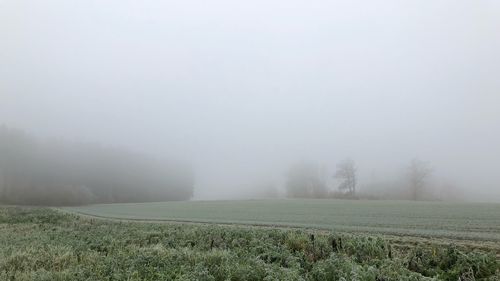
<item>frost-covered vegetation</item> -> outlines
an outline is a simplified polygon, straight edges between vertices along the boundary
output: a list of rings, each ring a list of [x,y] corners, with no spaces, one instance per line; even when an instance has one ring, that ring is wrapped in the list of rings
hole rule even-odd
[[[381,237],[347,235],[333,232],[227,226],[150,223],[101,220],[64,213],[50,209],[2,207],[0,211],[0,280],[319,280],[496,280],[500,278],[498,261],[493,253],[467,249],[451,245],[444,247],[431,244],[397,245]]]

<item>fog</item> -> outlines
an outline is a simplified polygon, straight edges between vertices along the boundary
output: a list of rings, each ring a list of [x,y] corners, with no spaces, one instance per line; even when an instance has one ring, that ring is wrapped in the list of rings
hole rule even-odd
[[[350,1],[180,1],[0,0],[0,124],[24,130],[42,139],[58,138],[73,142],[98,143],[161,158],[190,162],[195,174],[194,199],[258,198],[257,190],[263,186],[275,186],[282,195],[290,166],[303,160],[322,166],[329,189],[335,190],[338,184],[334,177],[336,165],[345,159],[351,159],[356,163],[359,191],[369,192],[373,186],[397,186],[402,181],[411,160],[417,158],[430,164],[433,172],[428,184],[436,187],[449,186],[463,199],[475,201],[500,201],[500,4],[497,0]]]

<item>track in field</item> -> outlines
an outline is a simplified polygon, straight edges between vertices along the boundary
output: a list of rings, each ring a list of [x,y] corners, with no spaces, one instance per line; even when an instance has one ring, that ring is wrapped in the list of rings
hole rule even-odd
[[[136,203],[126,204],[104,204],[64,208],[64,210],[100,217],[136,220],[195,222],[259,225],[270,225],[325,229],[329,230],[429,237],[486,241],[500,241],[500,204],[475,204],[439,202],[383,201],[317,200],[247,200],[245,201],[201,201],[179,202]]]

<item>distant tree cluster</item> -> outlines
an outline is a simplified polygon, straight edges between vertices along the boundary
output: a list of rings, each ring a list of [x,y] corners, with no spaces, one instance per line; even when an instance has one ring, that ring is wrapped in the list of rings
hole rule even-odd
[[[397,187],[392,189],[391,184],[384,183],[385,188],[390,188],[393,194],[376,196],[368,190],[361,195],[357,193],[358,178],[357,171],[354,161],[350,159],[346,159],[338,164],[332,178],[339,184],[332,189],[326,184],[325,169],[319,169],[317,165],[305,162],[302,162],[292,165],[287,176],[286,188],[288,197],[295,198],[321,198],[330,197],[342,199],[354,199],[363,198],[367,199],[382,198],[393,198],[413,200],[431,200],[436,199],[428,189],[429,181],[432,172],[429,163],[417,159],[413,159],[408,166],[407,173],[403,182],[398,183]]]
[[[288,197],[295,198],[325,198],[332,197],[333,193],[329,190],[326,182],[327,174],[325,168],[315,164],[303,161],[292,165],[287,175],[286,189]],[[334,178],[341,181],[338,187],[339,192],[342,193],[343,197],[353,197],[356,192],[357,179],[355,166],[353,160],[345,160],[338,165]]]
[[[411,200],[420,200],[422,197],[424,192],[424,188],[429,177],[432,171],[428,163],[415,158],[410,163],[408,170],[408,175],[409,185],[411,193]]]
[[[334,176],[337,179],[342,180],[338,188],[339,190],[344,191],[351,195],[355,195],[356,193],[357,180],[356,169],[355,165],[353,160],[347,159],[337,165],[337,170]]]
[[[324,170],[314,164],[306,162],[300,162],[292,166],[288,172],[286,185],[288,197],[295,198],[325,198],[328,194]]]
[[[193,193],[194,178],[192,170],[185,164],[169,162],[163,162],[141,155],[117,149],[91,144],[73,143],[61,141],[41,141],[21,131],[7,128],[0,126],[0,202],[11,204],[52,205],[73,205],[91,203],[137,202],[176,200],[186,200],[192,197]]]

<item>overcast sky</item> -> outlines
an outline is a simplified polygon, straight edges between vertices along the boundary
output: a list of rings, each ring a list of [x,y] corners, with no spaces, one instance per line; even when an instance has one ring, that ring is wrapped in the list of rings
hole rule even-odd
[[[332,174],[336,163],[348,157],[356,161],[362,182],[375,178],[396,177],[414,157],[429,161],[440,179],[460,186],[479,200],[500,200],[500,0],[431,0],[259,1],[208,1],[48,0],[42,1],[0,0],[0,123],[26,130],[39,136],[97,142],[129,148],[164,157],[184,158],[192,162],[197,174],[195,198],[204,199],[233,197],[255,182],[271,180],[280,184],[289,164],[302,159],[324,163]]]

